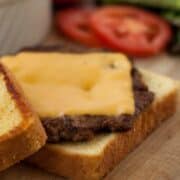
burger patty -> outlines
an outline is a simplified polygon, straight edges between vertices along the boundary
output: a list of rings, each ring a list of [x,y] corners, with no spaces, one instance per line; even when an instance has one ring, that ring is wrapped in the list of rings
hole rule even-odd
[[[95,135],[100,133],[107,132],[114,132],[118,131],[119,132],[126,131],[132,128],[134,120],[136,119],[138,115],[144,111],[152,102],[154,98],[154,93],[150,92],[147,87],[142,80],[140,72],[133,67],[131,73],[133,84],[133,88],[135,103],[135,113],[132,115],[122,114],[118,116],[96,115],[92,115],[88,114],[84,115],[65,115],[58,117],[53,117],[41,118],[42,122],[47,134],[49,143],[58,143],[63,140],[68,141],[83,141],[92,139]],[[102,49],[94,48],[87,48],[83,46],[78,45],[65,40],[61,43],[57,45],[51,46],[43,46],[28,48],[23,49],[22,51],[53,52],[69,52],[78,53],[93,52],[97,52],[102,51]]]
[[[148,90],[147,86],[143,82],[140,74],[134,67],[131,74],[132,75],[133,85],[133,89],[135,101],[135,113],[132,115],[122,114],[118,116],[96,115],[92,115],[88,114],[84,115],[64,115],[59,117],[53,118],[42,118],[42,122],[47,134],[49,143],[57,143],[63,140],[74,141],[83,141],[92,139],[95,135],[101,132],[106,132],[125,131],[131,129],[133,123],[137,116],[147,108],[152,102],[154,98],[154,94]]]

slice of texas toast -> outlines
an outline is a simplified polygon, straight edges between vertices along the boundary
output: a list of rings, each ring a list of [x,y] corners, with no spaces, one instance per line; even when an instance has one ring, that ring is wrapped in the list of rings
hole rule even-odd
[[[37,115],[33,112],[29,104],[27,103],[21,90],[17,85],[11,74],[7,71],[5,67],[0,64],[0,171],[3,170],[16,163],[37,151],[45,144],[46,136],[39,119]]]
[[[148,85],[149,89],[155,93],[155,99],[152,105],[143,113],[139,116],[135,122],[133,129],[127,132],[121,133],[115,133],[99,135],[94,139],[88,142],[72,143],[63,143],[54,145],[48,144],[37,153],[30,157],[28,160],[31,163],[46,170],[71,179],[96,180],[103,178],[111,170],[131,151],[139,144],[155,129],[165,120],[169,117],[175,112],[177,91],[177,86],[176,82],[168,78],[144,71],[142,71],[144,81]]]

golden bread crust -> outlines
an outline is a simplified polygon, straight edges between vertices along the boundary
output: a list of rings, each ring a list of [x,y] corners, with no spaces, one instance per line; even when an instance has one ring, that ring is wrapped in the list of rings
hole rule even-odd
[[[36,113],[34,112],[24,96],[24,94],[21,89],[16,82],[16,81],[9,71],[1,64],[0,65],[0,73],[3,75],[6,86],[12,99],[15,103],[21,114],[23,118],[22,122],[19,125],[0,137],[0,171],[5,169],[32,154],[38,150],[45,144],[46,140],[46,134]]]

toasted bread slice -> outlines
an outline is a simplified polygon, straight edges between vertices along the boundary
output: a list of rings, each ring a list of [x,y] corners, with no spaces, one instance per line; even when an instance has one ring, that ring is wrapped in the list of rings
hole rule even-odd
[[[46,136],[39,119],[37,115],[33,111],[30,106],[27,102],[21,90],[18,86],[10,73],[4,66],[0,64],[0,171],[3,170],[16,163],[37,151],[44,145],[46,140]]]
[[[142,71],[144,81],[148,86],[151,91],[155,93],[155,99],[151,106],[136,119],[133,129],[129,131],[122,133],[109,133],[97,136],[96,138],[88,142],[70,143],[52,144],[48,144],[37,153],[32,156],[28,159],[29,162],[34,164],[37,166],[46,170],[71,179],[96,180],[103,178],[111,170],[131,151],[139,144],[155,129],[165,120],[169,117],[175,112],[177,91],[177,83],[171,79],[145,71]]]

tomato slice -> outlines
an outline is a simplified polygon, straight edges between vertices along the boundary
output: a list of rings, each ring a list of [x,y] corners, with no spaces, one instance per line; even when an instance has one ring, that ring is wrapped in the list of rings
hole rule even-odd
[[[57,13],[56,20],[57,28],[62,32],[75,41],[82,43],[88,46],[94,47],[98,47],[100,46],[100,42],[96,37],[96,36],[92,30],[89,25],[89,21],[88,20],[93,11],[92,9],[66,9],[68,10],[61,11]]]
[[[172,35],[171,28],[169,24],[159,17],[149,12],[144,11],[144,10],[132,7],[126,6],[105,6],[96,11],[91,15],[90,20],[90,25],[96,34],[107,48],[110,48],[116,51],[121,51],[130,55],[143,57],[144,56],[149,56],[157,54],[162,51],[170,40]]]

